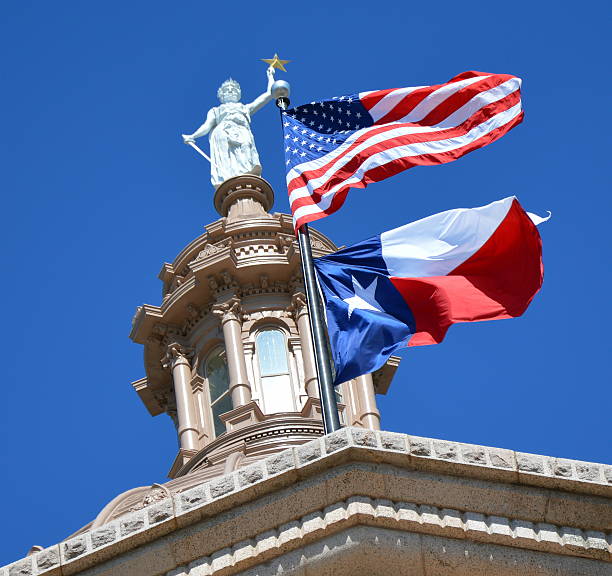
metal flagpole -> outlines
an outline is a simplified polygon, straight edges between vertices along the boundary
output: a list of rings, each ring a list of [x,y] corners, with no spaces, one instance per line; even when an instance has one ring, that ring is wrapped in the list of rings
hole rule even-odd
[[[331,359],[327,342],[327,334],[323,316],[323,305],[318,288],[314,266],[308,225],[304,224],[297,230],[306,295],[317,372],[325,433],[328,434],[341,428],[331,367]],[[276,105],[280,108],[282,121],[282,113],[289,105],[289,84],[284,81],[276,81],[272,87],[272,92],[276,99]]]

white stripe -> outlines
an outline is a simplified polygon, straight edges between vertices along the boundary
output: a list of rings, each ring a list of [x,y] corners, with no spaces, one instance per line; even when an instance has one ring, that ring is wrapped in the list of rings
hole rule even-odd
[[[403,278],[445,276],[464,262],[479,250],[497,229],[510,210],[514,197],[509,197],[480,208],[451,210],[434,215],[381,234],[382,255],[391,276]]]
[[[460,124],[486,106],[497,101],[501,100],[510,94],[520,89],[521,85],[521,79],[517,78],[512,78],[507,81],[486,91],[477,94],[465,104],[459,108],[435,126],[441,129],[451,128]]]
[[[479,76],[445,85],[433,92],[420,102],[417,106],[401,119],[402,122],[419,122],[424,118],[435,108],[461,89],[472,84],[490,77],[490,76]]]
[[[424,88],[427,86],[419,86],[417,87],[410,87],[393,90],[387,94],[375,105],[371,108],[368,112],[372,117],[375,122],[386,115],[391,110],[406,96],[418,89]],[[360,93],[360,99],[362,96]]]
[[[297,220],[307,215],[323,211],[329,206],[336,192],[348,185],[354,184],[360,181],[369,169],[389,163],[401,158],[426,154],[438,154],[456,149],[465,146],[498,128],[510,122],[521,113],[521,105],[519,101],[515,106],[496,115],[475,127],[463,136],[438,141],[408,144],[385,150],[368,157],[351,177],[339,183],[322,196],[321,200],[316,204],[311,204],[297,208],[294,212],[294,219]],[[299,190],[310,187],[310,181],[306,186]],[[311,196],[310,192],[300,197]]]
[[[454,125],[449,125],[449,117],[435,126],[402,126],[398,124],[398,128],[393,130],[377,134],[361,143],[342,161],[333,165],[325,174],[314,180],[317,187],[323,184],[327,175],[332,175],[337,170],[343,166],[356,154],[370,146],[388,139],[403,135],[421,133],[433,132],[440,129],[445,129],[461,124],[483,107],[491,103],[499,100],[510,94],[520,87],[520,80],[518,86],[515,79],[481,93],[452,114]],[[300,164],[291,169],[287,175],[287,184],[306,171],[315,170],[325,165],[338,157],[343,155],[353,142],[364,134],[374,129],[373,126],[357,131],[340,146],[328,154],[311,161]]]

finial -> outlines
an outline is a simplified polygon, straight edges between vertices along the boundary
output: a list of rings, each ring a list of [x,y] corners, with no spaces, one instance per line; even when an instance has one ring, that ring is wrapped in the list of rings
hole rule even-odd
[[[275,53],[273,58],[269,59],[260,59],[263,61],[271,66],[271,67],[282,70],[284,72],[286,72],[284,65],[291,61],[287,60],[281,60],[278,55],[279,54]]]

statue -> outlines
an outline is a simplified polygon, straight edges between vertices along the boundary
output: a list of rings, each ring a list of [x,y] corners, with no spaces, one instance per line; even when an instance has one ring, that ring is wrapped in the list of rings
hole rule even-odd
[[[185,144],[195,145],[195,139],[209,133],[210,159],[200,151],[211,163],[211,181],[216,190],[225,181],[232,177],[244,174],[261,175],[262,170],[250,125],[252,115],[273,99],[272,86],[274,82],[275,66],[271,65],[267,68],[268,89],[249,104],[240,103],[241,95],[240,84],[231,78],[222,83],[218,90],[217,95],[221,103],[220,106],[213,107],[207,114],[205,122],[191,135],[182,135]]]

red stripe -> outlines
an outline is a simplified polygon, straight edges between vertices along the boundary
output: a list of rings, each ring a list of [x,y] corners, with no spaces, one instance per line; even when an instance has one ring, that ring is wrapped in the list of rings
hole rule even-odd
[[[416,332],[409,342],[409,347],[442,342],[450,325],[459,322],[472,322],[516,317],[522,315],[542,285],[543,271],[541,252],[541,239],[536,227],[515,199],[508,214],[486,243],[471,257],[448,275],[428,278],[391,278],[392,282],[410,307],[416,322]]]
[[[447,85],[445,84],[440,84],[438,85],[428,86],[417,89],[406,96],[400,101],[388,112],[382,117],[375,121],[376,124],[383,124],[399,120],[405,116],[410,112],[428,96],[436,90]]]
[[[491,76],[491,73],[486,72],[472,71],[467,71],[457,75],[449,80],[448,83],[450,83],[478,76]]]
[[[372,108],[379,102],[387,95],[393,92],[398,89],[390,89],[372,92],[362,97],[360,97],[360,101],[362,104],[368,111]]]
[[[436,107],[426,116],[418,122],[421,125],[432,126],[439,123],[466,104],[475,97],[484,92],[496,87],[513,78],[512,76],[499,74],[489,77],[461,89],[446,99]]]
[[[432,132],[402,135],[374,144],[355,155],[348,163],[343,166],[326,182],[314,191],[313,195],[324,193],[332,188],[339,179],[344,179],[353,174],[365,159],[378,152],[400,146],[418,142],[436,141],[465,135],[471,129],[501,112],[517,104],[520,100],[520,92],[517,90],[502,99],[487,105],[479,110],[460,125]],[[306,185],[307,182],[323,175],[337,162],[342,158],[347,156],[359,145],[374,136],[398,128],[415,126],[406,122],[405,124],[394,124],[371,129],[363,134],[341,154],[324,165],[316,169],[304,171],[293,178],[287,185],[289,192]]]
[[[434,121],[427,121],[425,117],[417,122],[423,125],[433,125],[447,116],[453,111],[461,106],[475,95],[485,91],[513,77],[510,75],[500,74],[496,74],[465,87],[461,88],[455,93],[449,96],[436,107],[430,114],[440,107],[444,109],[450,110],[447,114],[440,117],[440,120]],[[375,123],[381,124],[400,120],[410,113],[424,98],[441,88],[449,86],[456,82],[477,76],[473,74],[459,79],[454,79],[448,83],[424,88],[414,92],[407,97]],[[464,101],[461,101],[461,96],[456,96],[466,92],[471,95]],[[415,100],[410,99],[414,94]]]
[[[435,165],[449,162],[458,158],[473,150],[487,145],[502,136],[523,120],[524,115],[522,111],[517,117],[507,124],[500,127],[468,145],[448,152],[437,154],[429,154],[398,159],[384,165],[378,166],[366,172],[361,181],[341,188],[337,191],[331,204],[326,210],[303,216],[296,221],[296,228],[300,227],[305,223],[311,222],[333,213],[340,208],[345,199],[349,189],[353,188],[357,189],[364,188],[371,183],[383,180],[398,173],[418,165]],[[301,206],[313,205],[317,203],[313,200],[314,196],[296,199],[291,206],[292,212]],[[338,205],[335,199],[342,195],[342,200]]]

